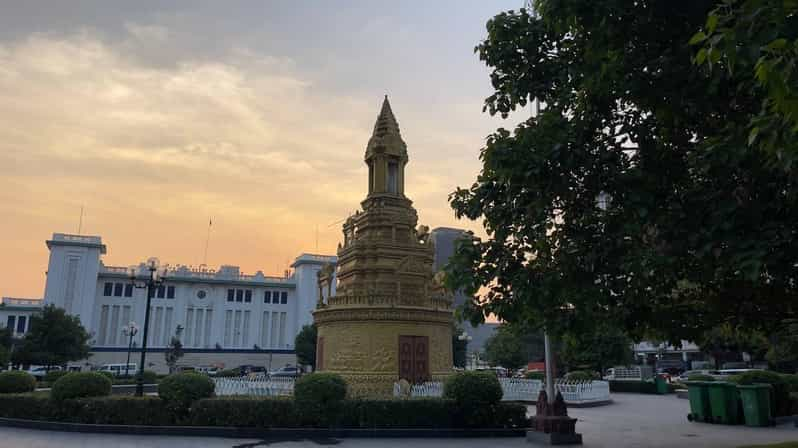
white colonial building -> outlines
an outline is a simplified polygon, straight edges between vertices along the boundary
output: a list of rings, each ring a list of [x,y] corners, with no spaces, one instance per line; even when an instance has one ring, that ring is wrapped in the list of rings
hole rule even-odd
[[[303,326],[312,323],[312,312],[318,299],[317,272],[326,263],[336,264],[336,256],[303,254],[296,258],[284,277],[265,276],[261,271],[249,275],[241,273],[238,266],[221,266],[218,270],[166,264],[166,282],[155,291],[151,300],[148,345],[147,368],[166,371],[163,353],[173,336],[179,335],[186,354],[179,362],[184,365],[217,365],[229,368],[241,365],[255,365],[273,368],[295,362],[294,338]],[[128,275],[128,267],[105,266],[100,258],[107,251],[100,236],[71,235],[57,233],[46,242],[50,252],[44,298],[44,303],[63,308],[70,314],[78,316],[91,336],[92,356],[85,363],[94,365],[125,361],[130,340],[122,330],[130,322],[136,322],[141,330],[145,319],[146,289],[135,288]],[[134,354],[130,362],[137,361],[143,330],[133,337]]]

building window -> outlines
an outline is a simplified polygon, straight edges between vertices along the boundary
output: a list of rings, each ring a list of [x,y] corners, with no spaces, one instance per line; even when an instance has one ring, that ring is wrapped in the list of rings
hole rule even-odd
[[[124,285],[121,283],[115,283],[114,286],[114,294],[112,294],[116,297],[121,297],[123,294]]]
[[[166,295],[168,299],[174,299],[175,297],[175,286],[168,286],[167,289],[167,293]]]
[[[243,302],[243,293],[244,291],[240,289],[239,289],[237,290],[236,291],[236,302]]]
[[[133,285],[131,284],[126,284],[125,286],[124,293],[124,297],[132,297],[133,291]]]
[[[281,291],[281,296],[280,298],[281,302],[279,303],[283,304],[287,304],[287,292],[283,291],[282,293]]]
[[[165,296],[165,289],[166,289],[164,285],[160,285],[157,289],[157,293],[156,297],[159,298],[164,298]]]
[[[235,290],[233,289],[228,289],[227,292],[227,301],[229,302],[233,302],[234,300]]]
[[[398,164],[395,162],[388,162],[387,189],[389,193],[398,193]]]
[[[21,333],[19,334],[25,333],[27,317],[25,316],[18,316],[17,321],[17,333]]]
[[[109,282],[105,282],[104,285],[104,291],[103,295],[106,296],[112,296],[113,292],[113,283]]]
[[[252,290],[245,290],[245,292],[244,301],[247,303],[251,303],[252,299]]]
[[[264,304],[270,304],[271,302],[271,291],[264,291]]]
[[[7,318],[7,323],[6,328],[10,330],[12,332],[14,332],[14,329],[16,321],[16,316],[10,314]]]

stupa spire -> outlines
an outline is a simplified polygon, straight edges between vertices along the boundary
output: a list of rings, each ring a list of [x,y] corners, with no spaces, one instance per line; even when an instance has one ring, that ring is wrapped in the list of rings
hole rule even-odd
[[[380,112],[375,123],[372,135],[368,143],[365,156],[366,161],[378,153],[396,156],[407,161],[407,154],[406,145],[401,136],[399,126],[392,109],[387,95],[385,95]]]

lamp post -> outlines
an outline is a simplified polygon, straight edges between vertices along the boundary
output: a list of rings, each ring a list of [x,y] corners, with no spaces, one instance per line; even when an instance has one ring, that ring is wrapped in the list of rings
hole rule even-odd
[[[141,397],[144,391],[144,371],[146,359],[147,342],[151,300],[157,288],[163,284],[166,278],[166,269],[159,271],[159,260],[154,257],[148,259],[146,265],[142,268],[130,267],[128,272],[131,282],[135,288],[142,289],[146,289],[146,301],[144,325],[143,330],[140,362],[138,375],[136,381],[136,390],[135,395]]]
[[[129,341],[127,353],[127,358],[125,370],[125,377],[129,377],[129,370],[131,350],[132,350],[133,339],[138,332],[138,327],[135,322],[131,321],[127,325],[122,327],[122,331],[123,335],[129,338]]]

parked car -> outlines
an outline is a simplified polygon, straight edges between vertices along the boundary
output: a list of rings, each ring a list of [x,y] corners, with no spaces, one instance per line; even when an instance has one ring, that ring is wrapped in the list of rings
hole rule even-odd
[[[198,366],[194,367],[194,372],[202,373],[211,376],[215,376],[219,371],[218,367],[212,366]]]
[[[48,371],[58,371],[62,370],[60,366],[52,366],[48,368],[43,366],[33,366],[26,372],[34,376],[38,380],[42,380]]]
[[[104,372],[108,372],[115,376],[123,376],[127,375],[130,376],[134,375],[138,372],[138,368],[136,363],[125,364],[124,362],[120,364],[106,364],[101,366],[96,371]]]
[[[301,376],[302,372],[301,368],[297,366],[286,365],[280,368],[269,373],[270,377],[278,378],[283,377],[297,377]]]

